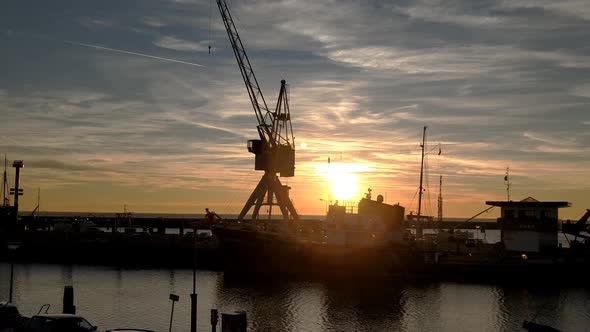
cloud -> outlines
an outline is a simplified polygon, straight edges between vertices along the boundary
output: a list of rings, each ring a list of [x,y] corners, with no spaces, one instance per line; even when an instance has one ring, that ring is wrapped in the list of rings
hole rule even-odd
[[[536,133],[526,132],[523,135],[523,136],[532,140],[553,145],[564,146],[572,146],[576,145],[574,140],[570,137],[566,136],[553,136],[553,137],[546,135]]]
[[[571,95],[583,97],[590,98],[590,84],[583,84],[579,85],[572,87],[569,91]]]
[[[154,45],[164,48],[180,51],[189,51],[204,52],[208,51],[208,41],[202,41],[197,43],[185,40],[170,36],[166,36],[161,38],[154,42]]]
[[[33,159],[33,160],[27,162],[27,167],[43,169],[43,168],[62,171],[90,171],[105,170],[107,169],[102,169],[98,167],[86,164],[74,163],[68,163],[62,162],[58,160],[37,160]]]
[[[590,68],[590,59],[585,56],[574,55],[556,51],[552,52],[528,51],[512,47],[472,45],[465,47],[426,49],[415,50],[411,51],[397,50],[391,47],[371,47],[333,50],[326,53],[330,59],[360,67],[378,70],[396,70],[411,74],[459,74],[453,78],[467,77],[475,75],[492,73],[496,71],[505,71],[521,62],[540,61],[549,61],[566,68]]]
[[[323,211],[317,196],[326,197],[326,180],[317,175],[317,166],[331,161],[368,166],[359,174],[359,188],[371,187],[408,206],[416,189],[419,169],[421,128],[427,124],[430,146],[443,143],[443,155],[429,159],[430,174],[444,174],[449,215],[473,215],[486,198],[505,197],[502,179],[507,164],[514,170],[515,189],[558,188],[567,190],[590,180],[587,170],[590,141],[587,131],[589,52],[579,40],[587,40],[590,27],[585,9],[579,1],[453,1],[369,2],[347,1],[253,1],[229,3],[231,12],[269,107],[273,110],[281,78],[289,83],[291,113],[297,143],[307,143],[307,149],[297,149],[297,177],[288,179],[293,199],[304,214]],[[163,198],[158,207],[192,211],[204,204],[238,210],[262,174],[253,170],[253,156],[245,148],[245,140],[257,138],[256,119],[219,15],[214,10],[211,32],[214,54],[206,55],[209,37],[209,2],[202,1],[106,2],[102,4],[44,4],[32,9],[15,3],[4,9],[5,25],[16,31],[26,31],[44,38],[0,36],[4,47],[0,59],[5,66],[0,82],[2,113],[0,150],[27,162],[27,181],[69,192],[75,189],[97,196],[100,183],[137,200],[137,211],[152,208],[153,197]],[[56,40],[77,40],[207,65],[201,68],[52,42]],[[566,199],[581,205],[587,191],[546,199]],[[118,10],[105,16],[100,6],[117,6]],[[102,209],[121,208],[115,199]],[[178,194],[182,199],[167,199]]]
[[[502,6],[513,7],[522,7],[543,8],[552,11],[558,12],[569,16],[581,18],[586,20],[590,19],[590,10],[586,1],[582,0],[557,1],[545,0],[518,0],[514,1],[510,0],[511,1],[502,1]]]
[[[166,26],[166,24],[159,20],[153,17],[144,17],[143,19],[143,23],[147,26],[154,28],[161,28],[165,26]]]

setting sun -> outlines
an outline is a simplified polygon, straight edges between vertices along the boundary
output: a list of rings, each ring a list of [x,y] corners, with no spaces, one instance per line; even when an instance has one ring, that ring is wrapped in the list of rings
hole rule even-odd
[[[370,170],[369,166],[361,164],[351,164],[336,162],[332,163],[317,165],[317,170],[318,174],[327,180],[327,184],[331,192],[329,194],[334,200],[350,200],[357,196],[359,190],[358,181],[361,173],[366,172]]]

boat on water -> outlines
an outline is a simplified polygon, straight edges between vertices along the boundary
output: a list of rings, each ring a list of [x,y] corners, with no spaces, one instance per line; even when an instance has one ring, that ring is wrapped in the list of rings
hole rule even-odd
[[[483,279],[493,281],[534,280],[534,276],[541,274],[559,279],[584,280],[590,275],[590,243],[585,242],[568,248],[558,245],[558,208],[569,206],[569,202],[541,202],[529,197],[520,201],[488,201],[489,206],[501,208],[501,216],[497,221],[500,225],[501,238],[500,242],[488,244],[473,238],[470,233],[456,229],[441,230],[436,233],[417,237],[405,227],[403,206],[385,204],[380,197],[373,201],[368,193],[358,204],[358,213],[351,213],[345,206],[331,205],[325,221],[255,221],[236,223],[225,222],[213,225],[213,234],[217,237],[224,260],[224,270],[231,273],[264,275],[289,274],[310,276],[345,277],[362,277],[391,276],[421,278]],[[577,224],[588,220],[589,212]],[[576,239],[583,238],[579,232]]]
[[[20,174],[20,170],[23,166],[23,160],[16,160],[12,163],[16,171],[15,174],[15,186],[9,189],[7,171],[7,159],[5,155],[4,165],[4,169],[2,187],[2,202],[0,202],[0,231],[12,231],[17,229],[19,198],[19,196],[23,194],[21,188],[19,188],[20,180],[19,178]],[[13,203],[11,206],[9,195],[14,196]]]
[[[501,216],[496,223],[501,233],[500,242],[488,244],[473,238],[473,234],[462,230],[458,226],[443,228],[442,215],[442,188],[439,197],[439,215],[436,224],[433,217],[422,214],[422,202],[424,170],[424,160],[426,153],[426,128],[424,126],[421,143],[422,153],[418,202],[418,213],[405,215],[405,208],[399,205],[386,204],[380,194],[374,201],[370,189],[357,205],[355,214],[353,206],[329,205],[325,221],[283,220],[256,220],[234,223],[226,221],[213,226],[213,233],[218,240],[224,263],[225,270],[240,273],[278,273],[361,276],[391,275],[404,276],[457,276],[461,278],[469,275],[494,279],[533,276],[538,273],[544,273],[573,276],[590,275],[590,244],[585,244],[590,238],[583,235],[585,220],[590,216],[590,212],[577,223],[563,228],[575,237],[570,248],[561,248],[557,239],[559,228],[558,209],[570,206],[569,202],[541,202],[529,197],[521,201],[487,201],[489,207],[466,222],[495,207],[501,207]],[[435,234],[423,234],[426,228],[436,228]]]
[[[399,268],[405,266],[415,252],[407,239],[404,217],[405,207],[398,205],[385,204],[381,195],[373,201],[370,191],[359,201],[356,214],[351,207],[341,206],[336,203],[329,206],[325,221],[300,221],[264,220],[237,223],[224,221],[213,226],[212,231],[218,240],[225,262],[225,271],[242,273],[246,272],[296,274],[333,276],[346,275],[386,275],[404,271]]]

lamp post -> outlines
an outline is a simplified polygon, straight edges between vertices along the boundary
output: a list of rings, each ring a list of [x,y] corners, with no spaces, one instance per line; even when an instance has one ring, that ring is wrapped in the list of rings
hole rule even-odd
[[[197,229],[196,224],[193,230],[193,290],[191,296],[190,294],[191,302],[191,322],[190,326],[191,332],[197,332],[197,304],[196,281],[196,275],[197,253]]]
[[[173,331],[172,330],[172,324],[173,320],[174,306],[175,302],[179,301],[179,296],[171,293],[169,297],[169,298],[172,302],[171,317],[170,319],[169,332]]]
[[[321,201],[325,202],[325,213],[329,212],[328,211],[328,201],[322,198],[320,198],[320,202]]]
[[[9,292],[9,303],[13,303],[13,288],[14,268],[14,256],[11,262],[10,285]],[[10,251],[15,251],[22,245],[18,242],[10,242],[6,245]]]

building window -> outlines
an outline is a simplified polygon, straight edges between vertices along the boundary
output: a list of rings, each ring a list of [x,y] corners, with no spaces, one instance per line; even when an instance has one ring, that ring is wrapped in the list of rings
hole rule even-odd
[[[555,210],[547,209],[549,210],[542,210],[540,213],[540,218],[543,219],[548,219],[553,220],[557,219],[557,215]]]
[[[509,209],[505,209],[504,212],[504,218],[509,219],[513,219],[514,217],[514,210]]]
[[[528,218],[535,217],[535,211],[530,209],[526,209],[521,211],[521,215]]]

